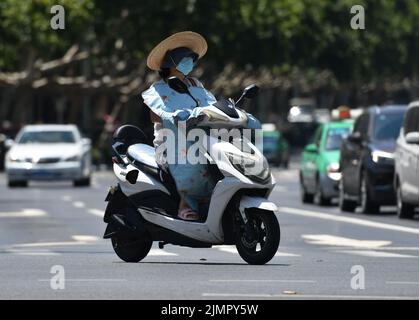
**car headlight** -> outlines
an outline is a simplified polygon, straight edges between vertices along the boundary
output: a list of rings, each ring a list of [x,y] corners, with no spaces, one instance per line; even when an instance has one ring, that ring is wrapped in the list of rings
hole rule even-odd
[[[26,160],[22,158],[21,158],[16,155],[10,155],[8,158],[9,161],[12,162],[23,162]]]
[[[340,171],[340,168],[339,163],[335,162],[331,163],[326,167],[327,176],[331,179],[335,181],[339,181],[340,180],[342,175]]]
[[[80,160],[80,157],[77,155],[70,157],[65,159],[64,161],[69,162],[75,162]]]
[[[383,151],[373,151],[371,155],[373,162],[377,163],[381,163],[390,164],[394,163],[394,154],[392,153],[387,152]]]
[[[262,163],[259,159],[252,155],[239,155],[231,153],[227,153],[228,158],[233,167],[241,173],[250,179],[259,182],[265,182],[269,179],[271,174],[270,170],[269,165],[265,157],[262,156]]]

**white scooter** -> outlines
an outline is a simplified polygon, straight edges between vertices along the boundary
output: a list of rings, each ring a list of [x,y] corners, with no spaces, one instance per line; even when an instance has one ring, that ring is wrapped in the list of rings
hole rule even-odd
[[[114,251],[125,262],[138,262],[146,257],[151,248],[153,241],[158,241],[161,249],[168,244],[199,248],[209,248],[214,245],[235,245],[241,257],[249,264],[264,264],[270,261],[277,251],[280,240],[280,227],[275,214],[278,210],[276,205],[266,199],[276,185],[266,160],[259,150],[248,140],[242,138],[251,151],[247,152],[239,149],[232,143],[207,136],[208,142],[206,155],[210,173],[217,183],[210,197],[209,205],[203,209],[203,219],[198,221],[188,221],[177,218],[179,198],[174,181],[167,169],[161,168],[156,164],[154,147],[144,143],[146,139],[144,133],[135,126],[126,125],[119,128],[114,135],[113,152],[114,172],[118,180],[117,186],[111,187],[106,199],[108,202],[103,221],[108,224],[104,236],[112,240]],[[231,99],[219,101],[214,105],[203,108],[203,114],[198,116],[194,125],[201,128],[222,127],[246,128],[247,114],[237,107],[242,98],[253,98],[257,93],[258,87],[253,85],[246,88],[238,102],[234,103]],[[187,87],[178,78],[169,78],[169,86],[178,92],[190,95]],[[261,167],[258,174],[249,174],[239,160],[245,160]]]

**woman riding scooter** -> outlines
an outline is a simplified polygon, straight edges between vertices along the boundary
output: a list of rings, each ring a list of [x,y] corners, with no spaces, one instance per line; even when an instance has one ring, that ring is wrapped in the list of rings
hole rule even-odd
[[[162,128],[172,130],[177,140],[180,133],[177,127],[179,121],[187,121],[191,116],[191,112],[196,106],[203,107],[216,103],[216,99],[210,92],[206,90],[198,79],[189,76],[197,60],[201,58],[206,54],[208,46],[206,41],[200,34],[189,31],[185,31],[170,36],[157,45],[150,53],[147,60],[147,66],[154,71],[158,71],[162,79],[152,84],[150,88],[142,93],[145,104],[151,109],[151,118],[154,123],[155,136],[154,143],[156,150],[156,159],[160,165],[165,165],[165,155],[158,153],[159,147],[163,142]],[[215,185],[215,181],[210,178],[206,164],[191,164],[187,162],[183,165],[177,161],[174,163],[168,163],[169,170],[175,181],[180,198],[178,217],[185,220],[200,220],[199,207],[207,201]],[[166,80],[171,77],[176,77],[182,80],[188,87],[193,99],[189,95],[178,93],[170,88]],[[260,122],[248,113],[248,128],[260,128]],[[184,149],[178,150],[178,154],[185,156],[192,141]]]

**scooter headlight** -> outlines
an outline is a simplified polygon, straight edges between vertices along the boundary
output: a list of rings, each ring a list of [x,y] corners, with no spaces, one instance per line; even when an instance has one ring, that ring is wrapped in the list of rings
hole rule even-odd
[[[233,167],[248,178],[255,181],[260,182],[267,182],[270,178],[271,174],[270,170],[269,165],[265,157],[262,156],[261,158],[250,154],[242,155],[233,154],[232,152],[227,154],[229,160]]]

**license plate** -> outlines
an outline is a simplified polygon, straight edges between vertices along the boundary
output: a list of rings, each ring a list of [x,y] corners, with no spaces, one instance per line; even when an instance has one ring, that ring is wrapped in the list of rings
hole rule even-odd
[[[35,171],[30,174],[34,177],[48,177],[54,175],[50,172],[46,171]]]

